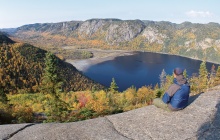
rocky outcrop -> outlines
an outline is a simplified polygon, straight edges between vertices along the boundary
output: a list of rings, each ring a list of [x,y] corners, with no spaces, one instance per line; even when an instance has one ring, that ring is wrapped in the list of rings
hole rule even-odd
[[[136,21],[129,21],[113,22],[108,28],[106,35],[106,41],[109,43],[113,44],[117,44],[121,42],[123,42],[130,41],[136,37],[142,32],[145,27],[144,23],[143,22],[139,20],[134,20]]]
[[[208,140],[206,139],[215,140],[220,139],[220,87],[215,87],[210,91],[191,97],[189,102],[189,106],[183,110],[176,112],[167,112],[163,110],[152,105],[138,109],[119,114],[98,118],[79,122],[67,123],[60,123],[38,124],[25,124],[3,125],[0,126],[0,139],[7,140],[7,139],[14,140],[29,140],[56,139],[71,140],[69,139],[86,140],[101,140],[105,139],[112,140],[125,140],[129,139],[142,140],[171,140],[197,140],[195,139],[204,140]]]

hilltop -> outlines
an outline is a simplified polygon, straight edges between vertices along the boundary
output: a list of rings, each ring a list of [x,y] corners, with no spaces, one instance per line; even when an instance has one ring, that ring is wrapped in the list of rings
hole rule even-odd
[[[3,88],[6,93],[11,93],[16,94],[14,93],[35,92],[39,92],[39,85],[41,84],[44,71],[45,67],[45,56],[47,52],[44,50],[25,43],[16,43],[9,38],[5,35],[1,34],[0,37],[0,88]],[[90,90],[93,88],[99,89],[103,89],[104,87],[83,75],[72,65],[63,61],[57,57],[56,58],[58,61],[58,69],[59,77],[63,79],[64,83],[63,86],[63,90],[67,92],[68,91]]]
[[[198,24],[187,22],[179,24],[163,21],[160,22],[143,20],[131,20],[109,19],[91,19],[84,21],[72,21],[56,23],[39,23],[21,26],[11,33],[14,37],[42,48],[53,50],[58,53],[61,53],[63,46],[71,46],[79,48],[90,48],[113,49],[138,50],[167,53],[172,54],[185,56],[197,59],[205,59],[209,61],[220,63],[220,26],[218,23]]]
[[[131,139],[140,140],[152,139],[163,140],[193,140],[197,139],[202,140],[208,140],[206,139],[215,140],[220,139],[220,98],[219,87],[216,87],[211,90],[201,94],[194,96],[190,97],[189,106],[183,110],[176,112],[167,112],[163,110],[152,105],[145,107],[126,112],[126,113],[117,114],[84,121],[68,123],[59,123],[37,124],[26,124],[4,125],[0,126],[0,139],[6,140],[21,139],[29,140],[34,139],[72,139],[85,140],[83,139],[92,140],[96,139],[99,140],[103,139],[116,140],[114,139],[123,140],[127,140]]]

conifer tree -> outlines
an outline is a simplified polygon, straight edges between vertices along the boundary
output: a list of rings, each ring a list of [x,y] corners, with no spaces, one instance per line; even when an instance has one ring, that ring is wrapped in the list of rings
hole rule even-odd
[[[188,77],[186,69],[183,71],[184,78],[185,76],[186,80]]]
[[[220,66],[218,66],[215,76],[213,84],[215,86],[220,84]]]
[[[208,72],[206,66],[206,62],[204,61],[200,64],[199,75],[199,82],[200,82],[199,86],[199,90],[200,92],[203,91],[208,88]]]
[[[162,91],[159,87],[158,82],[154,87],[154,93],[156,98],[160,98],[162,94]]]
[[[163,88],[166,81],[166,75],[167,75],[164,69],[163,69],[160,75],[159,74],[160,84],[160,88]]]
[[[112,82],[111,82],[109,90],[114,93],[118,90],[119,87],[117,85],[114,78],[112,78]]]
[[[214,63],[211,68],[209,78],[208,85],[209,87],[213,87],[214,85],[214,81],[216,73],[215,67]]]
[[[8,100],[6,95],[3,89],[1,87],[0,89],[0,102],[1,102],[6,104]]]
[[[61,89],[62,85],[62,81],[60,77],[58,75],[58,66],[57,68],[58,62],[58,58],[57,60],[56,56],[49,52],[47,52],[46,55],[45,61],[45,65],[46,65],[43,77],[41,88],[44,93],[48,93],[55,97],[57,96],[57,94]]]
[[[63,101],[60,98],[59,92],[61,91],[62,85],[62,80],[59,76],[58,73],[58,60],[55,55],[51,54],[53,53],[48,52],[47,54],[46,52],[45,65],[46,65],[45,69],[41,86],[41,91],[46,94],[49,94],[53,97],[49,99],[48,100],[47,105],[48,105],[50,109],[49,110],[47,113],[47,117],[48,117],[47,121],[49,122],[58,121],[63,121],[63,117],[65,117],[68,109],[68,105]]]

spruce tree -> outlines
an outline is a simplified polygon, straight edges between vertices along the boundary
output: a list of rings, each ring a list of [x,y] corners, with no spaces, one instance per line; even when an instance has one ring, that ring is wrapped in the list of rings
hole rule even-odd
[[[112,78],[112,82],[111,82],[109,90],[114,93],[118,90],[119,87],[117,85],[114,78]]]
[[[46,65],[45,70],[43,76],[42,84],[41,86],[42,92],[51,94],[52,96],[56,97],[58,92],[61,90],[62,85],[62,81],[60,77],[58,75],[58,58],[57,60],[56,56],[49,52],[46,53],[45,64]]]
[[[4,103],[5,104],[6,104],[8,100],[7,97],[7,96],[2,88],[0,88],[0,102]]]
[[[215,86],[220,84],[220,66],[218,66],[215,76],[213,84]]]
[[[186,80],[188,77],[186,69],[183,71],[184,78],[185,76]]]
[[[206,62],[204,61],[200,64],[199,75],[199,82],[200,82],[199,86],[199,90],[200,92],[203,91],[208,88],[208,72],[206,66]]]
[[[216,75],[215,65],[213,64],[210,71],[208,84],[209,88],[214,86],[215,75]]]
[[[41,86],[41,91],[46,94],[50,94],[52,97],[53,98],[48,98],[47,104],[49,108],[50,108],[48,112],[46,113],[48,118],[47,121],[48,122],[59,121],[63,121],[63,117],[65,117],[68,109],[68,105],[63,101],[60,98],[59,92],[61,91],[62,85],[62,80],[59,76],[58,69],[58,60],[55,55],[51,54],[53,53],[48,52],[47,54],[46,52],[45,65],[46,65],[45,69]]]
[[[160,88],[163,88],[165,84],[166,80],[166,75],[167,75],[164,69],[163,69],[160,75],[159,74],[160,84]]]

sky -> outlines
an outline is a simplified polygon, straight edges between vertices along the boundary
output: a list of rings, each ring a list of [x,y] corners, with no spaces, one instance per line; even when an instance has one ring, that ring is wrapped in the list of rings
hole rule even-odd
[[[133,20],[138,19],[142,20],[163,21],[169,21],[175,23],[181,23],[187,21],[194,23],[206,23],[213,22],[220,23],[220,0],[0,0],[0,28],[13,28],[28,24],[41,23],[53,23],[66,21],[79,20],[83,21],[94,18],[115,18],[125,20]]]

